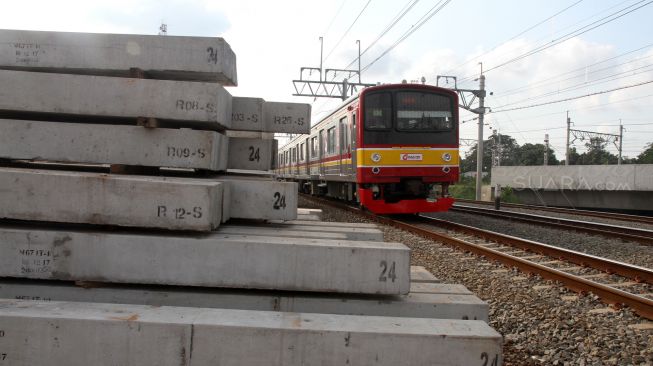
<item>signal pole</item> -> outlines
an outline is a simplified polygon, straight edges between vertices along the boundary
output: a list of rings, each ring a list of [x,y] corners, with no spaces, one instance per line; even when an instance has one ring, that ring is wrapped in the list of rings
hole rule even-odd
[[[545,134],[545,141],[544,139],[545,144],[544,157],[543,165],[546,166],[548,165],[548,159],[549,141],[549,135],[547,134]]]
[[[619,146],[618,165],[621,165],[622,161],[622,153],[623,135],[623,126],[620,118],[620,127],[619,142]]]
[[[567,131],[566,146],[566,150],[565,165],[571,165],[569,164],[570,154],[570,132],[571,122],[568,111],[567,112]]]

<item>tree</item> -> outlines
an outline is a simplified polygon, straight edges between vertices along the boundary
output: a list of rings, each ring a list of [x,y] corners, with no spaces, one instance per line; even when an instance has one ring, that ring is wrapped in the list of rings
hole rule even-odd
[[[492,149],[500,146],[501,156],[501,165],[516,165],[516,152],[519,147],[515,139],[508,135],[492,135],[488,140],[484,140],[483,149],[483,172],[490,172],[492,164]],[[461,161],[460,166],[462,172],[476,171],[477,145],[474,145]],[[501,142],[499,146],[499,138]]]
[[[653,164],[653,142],[652,142],[647,145],[647,146],[646,150],[641,153],[637,158],[636,162],[639,164]]]
[[[606,150],[607,142],[603,138],[597,137],[592,137],[589,142],[585,144],[588,151],[580,155],[578,163],[580,165],[597,165],[618,164],[618,157],[611,153]]]
[[[544,157],[544,152],[546,148],[544,144],[535,144],[527,143],[518,148],[516,156],[517,161],[517,165],[527,166],[530,165],[543,165]],[[556,165],[559,163],[552,149],[549,148],[548,155],[548,165]]]

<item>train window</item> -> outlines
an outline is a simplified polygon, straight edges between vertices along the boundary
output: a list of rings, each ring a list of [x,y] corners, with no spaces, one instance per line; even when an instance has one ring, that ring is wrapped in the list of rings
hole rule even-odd
[[[451,98],[443,95],[424,92],[411,91],[409,92],[399,92],[396,94],[397,100],[397,129],[403,131],[413,131],[417,132],[450,130],[453,125],[453,116],[451,106]]]
[[[392,102],[391,93],[387,92],[380,92],[366,95],[364,102],[365,108],[365,128],[369,130],[379,130],[390,129],[392,125]]]
[[[332,127],[327,130],[327,154],[331,154],[335,152],[335,127]]]
[[[305,144],[303,143],[301,143],[300,148],[300,156],[299,161],[304,161],[304,156]]]
[[[320,145],[319,149],[320,149],[321,156],[324,156],[326,153],[326,147],[324,134],[324,130],[320,130],[319,133],[319,140],[318,140]]]
[[[342,118],[341,118],[339,123],[340,129],[340,149],[341,153],[343,153],[348,152],[349,148],[349,136],[347,126],[347,118],[346,116]]]
[[[317,136],[313,136],[311,139],[310,145],[310,149],[311,153],[310,152],[310,157],[313,158],[317,157],[318,153],[318,140]]]

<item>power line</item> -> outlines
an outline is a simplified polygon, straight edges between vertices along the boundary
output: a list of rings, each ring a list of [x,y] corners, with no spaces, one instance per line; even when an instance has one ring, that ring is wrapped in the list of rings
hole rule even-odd
[[[349,27],[344,33],[333,48],[331,50],[324,59],[325,62],[329,57],[339,45],[349,32],[356,23],[360,17],[369,5],[371,2],[371,0],[368,0],[368,1],[359,13],[355,19]]]
[[[345,3],[346,3],[346,0],[343,0],[340,6],[332,19],[326,29],[323,33],[322,35],[325,36],[327,34],[334,22],[337,18],[343,8]]]
[[[366,70],[383,57],[393,49],[416,31],[436,14],[442,10],[451,0],[445,0],[447,1],[440,0],[436,5],[432,7],[429,11],[406,31],[398,40],[382,53],[375,59],[364,67],[361,71]]]
[[[631,73],[636,70],[647,69],[653,67],[653,64],[649,64],[644,66],[630,70],[625,71],[610,75],[605,76],[589,82],[584,82],[566,87],[561,89],[522,99],[517,101],[504,104],[494,108],[501,108],[512,105],[524,102],[530,100],[534,100],[543,98],[548,96],[553,95],[564,93],[586,87],[601,84],[608,82],[630,77],[638,75],[644,73],[646,73],[650,70],[646,70],[635,73]],[[624,76],[619,76],[619,75],[627,74]]]
[[[616,59],[624,56],[653,46],[653,43],[647,45],[625,53],[588,65],[560,74],[544,79],[527,84],[523,86],[507,90],[503,92],[499,91],[495,91],[494,93],[503,97],[515,94],[525,89],[529,89],[534,87],[537,85],[542,86],[566,81],[613,68],[652,57],[653,55],[632,59],[618,64],[595,70],[585,73],[590,67]],[[561,80],[555,80],[566,75],[581,71],[583,73]],[[551,81],[548,84],[547,81]]]
[[[643,82],[622,87],[607,90],[591,93],[584,95],[567,98],[559,100],[552,101],[526,106],[512,108],[500,110],[491,111],[490,113],[497,113],[525,109],[547,105],[567,101],[574,100],[596,95],[603,94],[611,92],[630,88],[648,84],[653,83],[653,79],[649,81]]]
[[[507,40],[495,46],[488,51],[478,56],[473,57],[462,63],[450,69],[447,72],[441,73],[447,75],[452,74],[453,71],[456,70],[474,60],[480,59],[482,57],[492,52],[501,46],[511,41],[524,34],[548,21],[564,12],[578,4],[584,0],[579,0],[541,21],[523,31]]]
[[[487,73],[514,62],[530,56],[565,42],[571,39],[618,19],[639,9],[652,3],[653,3],[653,0],[650,1],[633,9],[628,10],[628,9],[640,4],[647,0],[641,0],[636,3],[619,10],[591,23],[566,34],[534,49],[508,60],[490,68],[484,71]],[[460,79],[460,82],[475,78],[475,76],[468,76]]]

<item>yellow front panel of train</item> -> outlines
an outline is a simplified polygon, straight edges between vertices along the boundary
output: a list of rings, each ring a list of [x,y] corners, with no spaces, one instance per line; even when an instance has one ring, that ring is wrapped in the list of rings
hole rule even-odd
[[[459,155],[457,149],[445,148],[414,148],[365,148],[357,149],[357,167],[388,166],[455,166],[459,164]]]

